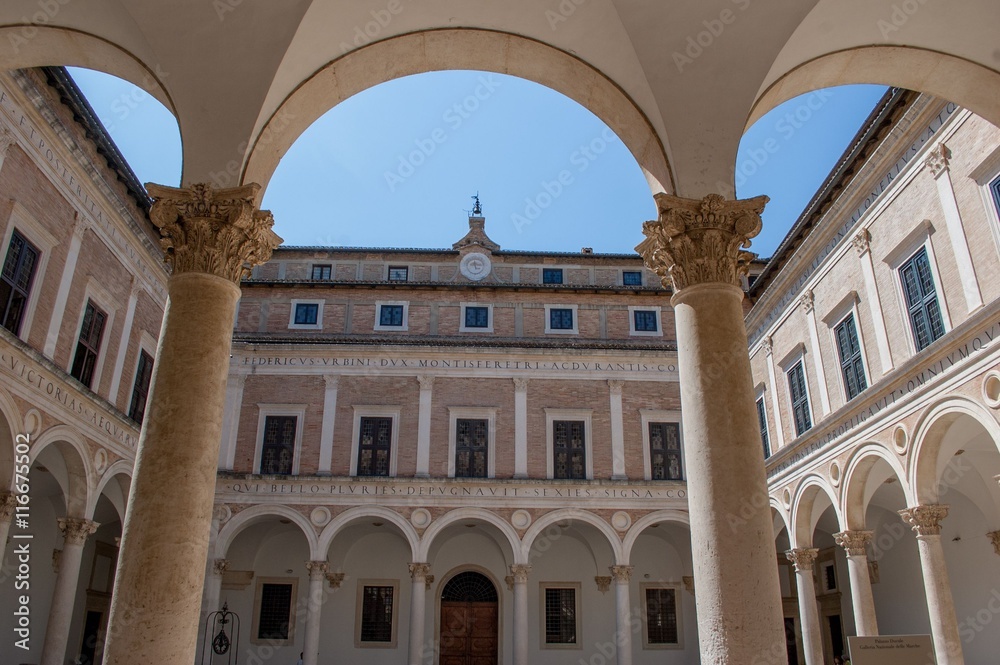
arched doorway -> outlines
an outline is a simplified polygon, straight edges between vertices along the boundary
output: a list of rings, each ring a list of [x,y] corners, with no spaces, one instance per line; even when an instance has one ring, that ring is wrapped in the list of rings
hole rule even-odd
[[[483,574],[473,571],[467,571],[455,575],[444,587],[441,593],[440,665],[495,665],[498,661],[498,598],[497,591],[492,581]]]

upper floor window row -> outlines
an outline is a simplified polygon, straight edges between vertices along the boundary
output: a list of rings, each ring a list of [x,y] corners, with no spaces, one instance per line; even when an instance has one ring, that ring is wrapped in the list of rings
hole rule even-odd
[[[15,335],[19,335],[21,326],[25,317],[36,267],[38,264],[40,253],[38,249],[24,238],[18,231],[14,230],[11,237],[0,278],[0,324]]]

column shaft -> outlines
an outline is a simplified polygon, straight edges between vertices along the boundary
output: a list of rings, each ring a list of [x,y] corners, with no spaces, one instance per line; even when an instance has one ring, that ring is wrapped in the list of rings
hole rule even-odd
[[[225,559],[215,559],[208,562],[206,573],[206,579],[202,601],[201,617],[199,622],[197,647],[199,651],[199,660],[204,651],[204,644],[205,632],[208,628],[207,623],[208,616],[212,613],[220,610],[221,587],[224,574],[229,565],[229,561]],[[218,527],[213,519],[213,532]],[[210,552],[214,548],[210,547]]]
[[[817,549],[810,548],[792,549],[786,553],[789,560],[793,562],[796,573],[796,581],[800,619],[806,665],[824,665],[823,645],[815,587],[814,571],[814,562],[818,553]]]
[[[852,597],[852,604],[855,617],[855,623],[858,636],[878,636],[877,619],[875,609],[867,555],[866,553],[861,555],[848,555],[847,559]]]
[[[610,566],[614,580],[616,612],[616,665],[632,665],[632,635],[630,589],[631,566]]]
[[[426,583],[430,568],[427,563],[409,563],[411,579],[411,596],[409,630],[409,657],[407,661],[409,665],[422,665],[424,652],[426,593]]]
[[[513,615],[513,665],[529,665],[528,652],[528,592],[527,585],[529,572],[531,567],[527,565],[516,564],[510,567],[513,578],[513,594],[514,598]]]
[[[96,531],[98,525],[90,520],[71,518],[59,519],[59,526],[64,535],[64,542],[59,561],[59,571],[57,575],[40,659],[41,665],[64,665],[68,655],[66,651],[75,602],[84,545],[87,537]]]
[[[321,631],[321,615],[324,591],[323,586],[328,568],[328,564],[324,561],[311,561],[306,564],[309,572],[309,584],[305,623],[303,654],[304,665],[317,665],[319,661],[319,642]]]

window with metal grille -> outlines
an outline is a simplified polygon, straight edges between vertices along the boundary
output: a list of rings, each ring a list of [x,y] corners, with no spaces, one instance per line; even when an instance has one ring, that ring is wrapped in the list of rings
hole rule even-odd
[[[318,319],[319,303],[299,303],[295,305],[294,325],[315,325]]]
[[[563,284],[563,270],[556,268],[543,268],[543,284]]]
[[[91,384],[96,366],[102,337],[107,315],[88,299],[74,358],[70,373],[76,379],[89,388]]]
[[[140,357],[135,376],[134,384],[128,413],[130,418],[134,421],[141,424],[143,419],[146,406],[153,365],[153,357],[144,351],[140,351]]]
[[[837,584],[835,567],[833,563],[824,564],[823,571],[823,577],[826,591],[835,591],[837,588]]]
[[[289,640],[289,630],[292,594],[293,588],[291,584],[270,584],[266,583],[261,585],[261,597],[257,638],[263,640]]]
[[[456,444],[455,477],[487,478],[488,441],[489,435],[489,422],[485,419],[456,419]]]
[[[297,416],[266,416],[265,421],[261,455],[260,474],[270,474],[287,475],[292,473],[294,457],[294,449],[297,420]]]
[[[797,437],[809,430],[812,426],[803,366],[800,359],[787,373]]]
[[[574,329],[573,318],[574,313],[572,309],[553,308],[549,310],[550,323],[549,328],[555,330],[570,330]]]
[[[851,313],[835,328],[835,333],[846,394],[848,402],[867,388],[866,378],[854,315]]]
[[[312,280],[330,280],[332,272],[332,265],[312,265]]]
[[[12,235],[0,278],[0,324],[15,335],[19,335],[20,329],[26,309],[35,270],[40,252],[15,230]]]
[[[361,634],[360,638],[362,642],[392,642],[392,621],[394,606],[394,586],[370,586],[366,585],[363,589],[361,625]]]
[[[623,285],[627,285],[642,286],[642,275],[641,271],[623,271]]]
[[[403,305],[381,305],[380,309],[379,326],[396,326],[401,327],[403,324]]]
[[[634,330],[644,332],[656,332],[659,330],[658,323],[658,312],[654,310],[633,310],[634,324]]]
[[[926,249],[924,246],[900,267],[899,271],[916,346],[918,351],[923,349],[942,336],[945,331],[932,273]]]
[[[358,459],[356,476],[389,476],[390,466],[392,426],[392,418],[384,417],[362,417],[360,423]]]
[[[545,588],[545,644],[577,644],[577,621],[576,588]]]
[[[408,281],[408,266],[390,266],[388,269],[388,281],[399,281],[404,282]]]
[[[445,586],[441,593],[441,601],[446,602],[473,602],[477,603],[490,602],[498,602],[498,596],[496,588],[490,580],[482,574],[472,571],[467,571],[455,575]]]
[[[770,456],[769,438],[765,405],[763,396],[756,400],[756,404],[758,421],[762,442],[765,459]]]
[[[553,421],[553,465],[554,479],[586,479],[586,456],[585,425],[584,421]]]
[[[656,644],[678,644],[678,621],[676,603],[676,589],[656,588],[647,588],[645,592],[647,643],[651,645]]]
[[[650,464],[651,480],[682,480],[680,427],[679,423],[671,422],[650,422],[648,426],[649,430]]]
[[[489,328],[489,308],[485,306],[465,306],[465,328]]]

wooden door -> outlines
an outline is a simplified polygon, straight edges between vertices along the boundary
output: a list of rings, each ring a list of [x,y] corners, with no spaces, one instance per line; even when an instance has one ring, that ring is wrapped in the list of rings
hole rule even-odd
[[[441,601],[441,614],[440,665],[498,665],[498,619],[497,604],[489,602],[465,602]]]

